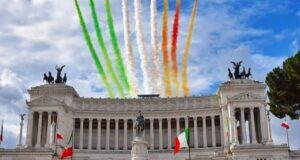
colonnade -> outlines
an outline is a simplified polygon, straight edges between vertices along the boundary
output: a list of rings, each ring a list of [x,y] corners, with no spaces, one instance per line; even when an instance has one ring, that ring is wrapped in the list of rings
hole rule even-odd
[[[31,146],[39,148],[42,147],[48,147],[54,142],[50,142],[50,130],[52,122],[55,122],[56,124],[57,118],[57,113],[53,111],[46,111],[48,112],[40,111],[34,111],[36,112],[29,111],[28,118],[29,119],[28,121],[26,143],[27,146]]]
[[[208,116],[183,117],[165,118],[145,118],[145,129],[143,135],[149,143],[149,149],[153,150],[172,149],[175,137],[181,133],[185,128],[189,127],[190,129],[191,148],[198,148],[217,147],[223,145],[223,124],[219,115],[212,115]],[[74,148],[77,149],[100,150],[126,150],[131,149],[131,142],[135,136],[136,130],[135,132],[134,126],[135,118],[86,118],[82,117],[74,119]]]
[[[238,107],[240,108],[236,108],[231,111],[231,115],[234,115],[234,118],[232,118],[231,124],[234,128],[230,131],[233,132],[232,136],[234,144],[254,144],[261,143],[264,139],[266,135],[263,134],[267,132],[265,127],[264,127],[262,122],[266,121],[265,114],[265,113],[263,109],[256,107]]]

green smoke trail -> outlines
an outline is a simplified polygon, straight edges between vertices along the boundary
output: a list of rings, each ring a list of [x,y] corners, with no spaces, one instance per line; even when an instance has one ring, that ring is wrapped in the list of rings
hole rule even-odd
[[[124,66],[121,55],[119,47],[117,38],[114,27],[113,20],[112,16],[110,3],[109,0],[105,0],[105,5],[107,16],[107,21],[109,28],[110,35],[112,44],[115,54],[117,62],[117,66],[120,72],[121,77],[123,84],[129,93],[130,88],[127,77]]]
[[[99,26],[97,14],[95,7],[94,1],[92,0],[90,0],[90,5],[92,13],[92,15],[96,32],[97,37],[99,45],[100,45],[103,55],[104,58],[106,62],[106,68],[108,69],[108,73],[109,73],[114,83],[116,84],[117,88],[118,91],[121,97],[124,97],[124,94],[123,89],[119,81],[118,80],[116,75],[113,69],[111,61],[108,54],[104,39],[103,38],[100,26]]]
[[[90,51],[93,59],[95,63],[99,73],[105,86],[107,89],[109,96],[109,97],[113,98],[114,96],[114,94],[111,87],[106,78],[104,70],[98,57],[94,48],[88,31],[82,15],[79,5],[77,0],[74,0],[75,2],[76,7],[78,14],[81,26],[82,26],[82,30],[87,44]]]

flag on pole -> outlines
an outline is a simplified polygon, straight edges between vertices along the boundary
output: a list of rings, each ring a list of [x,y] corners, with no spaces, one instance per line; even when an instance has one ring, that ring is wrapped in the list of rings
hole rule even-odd
[[[281,128],[282,127],[286,129],[289,129],[290,127],[287,122],[282,122],[281,124]]]
[[[61,139],[62,141],[63,137],[60,132],[58,128],[57,127],[56,139]]]
[[[61,160],[63,160],[63,158],[70,157],[72,157],[73,151],[73,130],[68,141],[67,146],[68,147],[64,147],[66,148],[62,151],[61,157]]]
[[[180,150],[180,148],[189,147],[188,145],[189,137],[189,128],[186,128],[185,131],[175,138],[174,147],[174,154],[178,153]]]
[[[3,141],[3,119],[2,121],[1,129],[0,136],[0,145]]]

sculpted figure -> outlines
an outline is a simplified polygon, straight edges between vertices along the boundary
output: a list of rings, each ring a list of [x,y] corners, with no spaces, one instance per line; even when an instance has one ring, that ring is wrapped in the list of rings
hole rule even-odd
[[[241,79],[240,72],[239,70],[241,65],[242,61],[236,63],[232,61],[231,62],[234,66],[234,71],[235,69],[234,74],[235,79]]]
[[[57,73],[57,77],[56,78],[55,83],[62,83],[63,81],[62,80],[61,73],[63,69],[65,66],[64,64],[62,67],[60,67],[56,66]]]
[[[145,122],[144,117],[141,112],[142,111],[139,111],[139,115],[136,119],[135,126],[136,132],[137,130],[137,135],[138,137],[142,137],[143,132],[145,127]]]

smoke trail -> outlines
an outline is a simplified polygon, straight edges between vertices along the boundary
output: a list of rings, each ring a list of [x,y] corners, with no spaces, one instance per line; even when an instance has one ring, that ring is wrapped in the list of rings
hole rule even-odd
[[[97,13],[95,7],[94,1],[92,0],[90,0],[90,5],[95,28],[98,41],[99,44],[101,48],[103,56],[106,62],[106,67],[112,79],[112,80],[115,84],[119,93],[121,98],[125,97],[124,96],[124,93],[121,85],[117,78],[117,77],[113,69],[111,61],[108,54],[107,49],[105,45],[105,42],[102,35],[101,29],[98,22]]]
[[[176,89],[176,93],[175,91],[176,96],[178,96],[179,89],[178,78],[178,73],[177,56],[177,43],[178,37],[179,25],[180,7],[180,0],[177,0],[176,3],[176,9],[174,17],[173,29],[172,38],[172,46],[171,51],[172,65],[173,77],[173,81],[175,85]]]
[[[152,51],[153,57],[152,62],[154,65],[154,71],[153,73],[155,78],[153,78],[154,82],[155,85],[156,83],[156,87],[159,94],[162,94],[162,88],[163,88],[161,76],[159,69],[160,69],[160,61],[158,53],[157,38],[156,40],[157,32],[157,13],[156,4],[157,6],[156,0],[151,0],[150,10],[151,28],[151,41]]]
[[[163,75],[165,86],[165,95],[167,96],[171,96],[171,88],[169,76],[170,76],[168,55],[168,0],[164,0],[164,4],[163,19],[162,39],[162,46],[163,58],[164,76]]]
[[[83,33],[88,47],[91,53],[93,59],[95,63],[99,73],[105,86],[107,89],[109,96],[109,97],[113,98],[114,96],[114,94],[111,87],[106,78],[105,73],[102,66],[100,61],[94,48],[88,31],[83,17],[77,0],[74,0],[75,2],[76,7],[78,14]]]
[[[131,91],[131,96],[137,96],[138,90],[138,84],[135,69],[136,64],[135,61],[134,56],[132,51],[132,47],[130,39],[131,31],[130,33],[129,15],[128,4],[128,0],[122,0],[122,6],[123,18],[124,32],[125,50],[127,54],[127,60],[128,76],[130,81]]]
[[[140,51],[141,64],[144,77],[144,87],[146,94],[152,93],[153,91],[152,85],[151,84],[152,80],[149,66],[148,61],[148,57],[146,51],[143,34],[142,30],[141,15],[141,0],[134,0],[135,16],[136,25],[135,26],[136,30],[137,42],[139,53]]]
[[[189,28],[188,35],[186,41],[186,46],[184,50],[183,59],[183,63],[182,61],[183,66],[182,77],[182,87],[185,96],[189,96],[189,88],[187,82],[187,67],[189,52],[191,41],[193,30],[194,24],[196,13],[197,8],[198,0],[194,0],[194,5],[191,17],[189,24]]]
[[[110,1],[109,0],[105,0],[105,5],[107,16],[107,21],[109,28],[110,35],[112,44],[116,58],[117,64],[118,69],[120,72],[121,79],[127,91],[131,90],[130,89],[130,88],[127,77],[124,66],[121,55],[118,43],[118,40],[115,31],[114,27],[112,14],[111,11]]]

